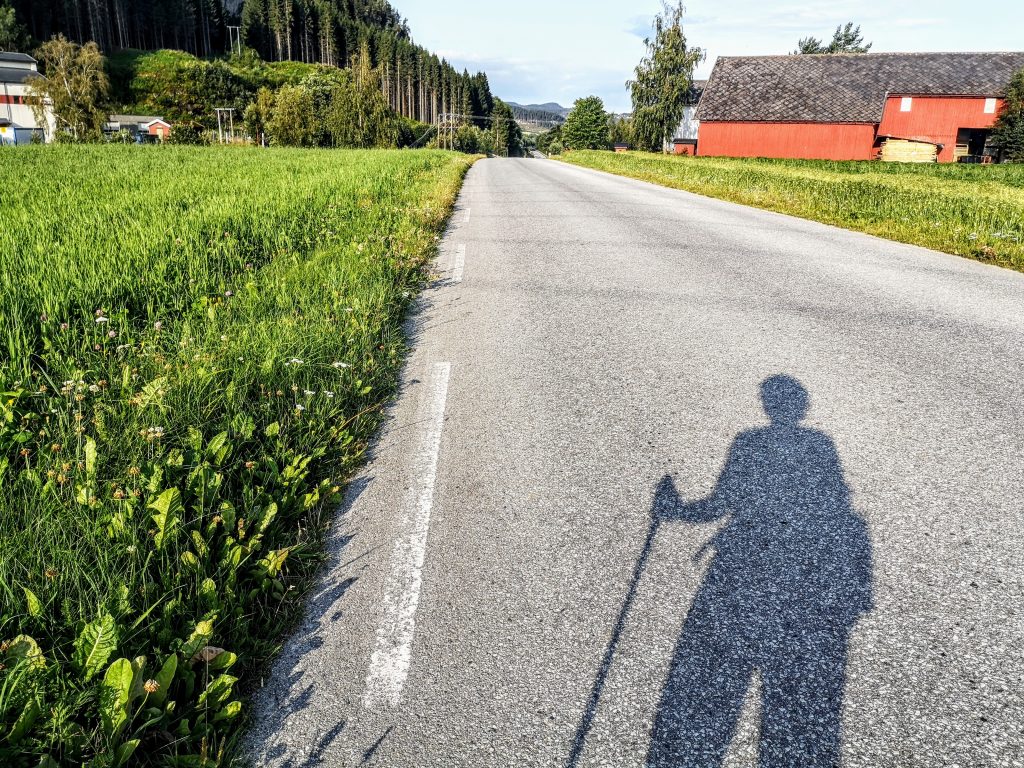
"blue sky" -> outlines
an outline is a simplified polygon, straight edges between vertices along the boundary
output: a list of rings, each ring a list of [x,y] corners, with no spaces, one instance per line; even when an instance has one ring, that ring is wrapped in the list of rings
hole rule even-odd
[[[661,3],[657,0],[517,0],[513,3],[495,4],[471,0],[391,0],[398,11],[408,19],[415,41],[447,57],[456,67],[487,71],[493,91],[503,99],[524,103],[556,101],[570,107],[574,99],[594,93],[602,97],[610,111],[630,111],[630,101],[624,85],[644,51],[642,42]],[[693,0],[687,4],[688,20],[685,27],[691,44],[704,48],[709,56],[697,74],[706,77],[718,55],[779,54],[791,52],[799,38],[809,35],[829,39],[836,25],[851,20],[860,25],[866,39],[874,42],[874,51],[1024,50],[1024,2],[1020,0],[992,0],[976,7],[959,0],[899,0],[875,4],[849,0],[818,0],[772,3],[756,0]]]

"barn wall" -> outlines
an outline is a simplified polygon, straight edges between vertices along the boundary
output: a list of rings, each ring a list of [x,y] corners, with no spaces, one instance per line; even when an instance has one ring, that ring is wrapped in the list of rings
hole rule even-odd
[[[902,96],[890,96],[887,100],[882,122],[879,127],[878,135],[926,141],[944,145],[938,156],[939,162],[952,162],[958,129],[963,128],[983,129],[992,127],[1002,106],[1002,100],[997,101],[996,112],[992,114],[984,114],[985,98],[969,97],[926,97],[912,96],[911,111],[900,112]]]
[[[715,122],[701,121],[697,151],[700,156],[789,158],[794,159],[857,160],[873,159],[874,153],[875,126],[870,124],[775,123],[745,122]]]

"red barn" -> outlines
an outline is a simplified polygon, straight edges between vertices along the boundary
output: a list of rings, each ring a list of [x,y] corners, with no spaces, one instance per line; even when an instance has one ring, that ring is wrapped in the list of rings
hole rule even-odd
[[[899,159],[898,147],[926,147],[925,157],[948,163],[960,157],[980,160],[997,152],[985,142],[1000,108],[1007,84],[1015,72],[1024,68],[1024,52],[1016,53],[896,53],[719,57],[698,106],[699,134],[698,155],[709,156],[857,160],[874,159],[881,154]]]

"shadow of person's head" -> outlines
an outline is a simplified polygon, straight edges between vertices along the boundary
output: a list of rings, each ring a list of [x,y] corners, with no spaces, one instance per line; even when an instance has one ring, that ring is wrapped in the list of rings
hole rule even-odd
[[[810,398],[807,391],[799,381],[789,376],[780,374],[772,376],[763,381],[761,385],[761,397],[764,410],[773,424],[790,425],[796,425],[803,419],[807,412]]]

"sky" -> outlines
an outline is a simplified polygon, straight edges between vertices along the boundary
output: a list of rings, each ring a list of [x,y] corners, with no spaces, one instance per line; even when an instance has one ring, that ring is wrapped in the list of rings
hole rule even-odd
[[[602,96],[609,111],[630,112],[630,98],[625,83],[644,54],[643,40],[662,4],[657,0],[517,0],[509,5],[468,0],[390,0],[398,12],[407,18],[415,41],[442,56],[458,68],[487,72],[493,93],[505,100],[521,103],[557,102],[569,108],[575,99],[590,95]],[[876,51],[1024,51],[1024,2],[1020,0],[988,0],[982,12],[959,0],[897,0],[879,4],[848,0],[810,0],[800,3],[757,0],[689,0],[683,26],[690,44],[705,49],[708,59],[697,69],[696,77],[707,77],[719,55],[788,54],[800,38],[812,35],[829,41],[836,25],[853,20]]]

